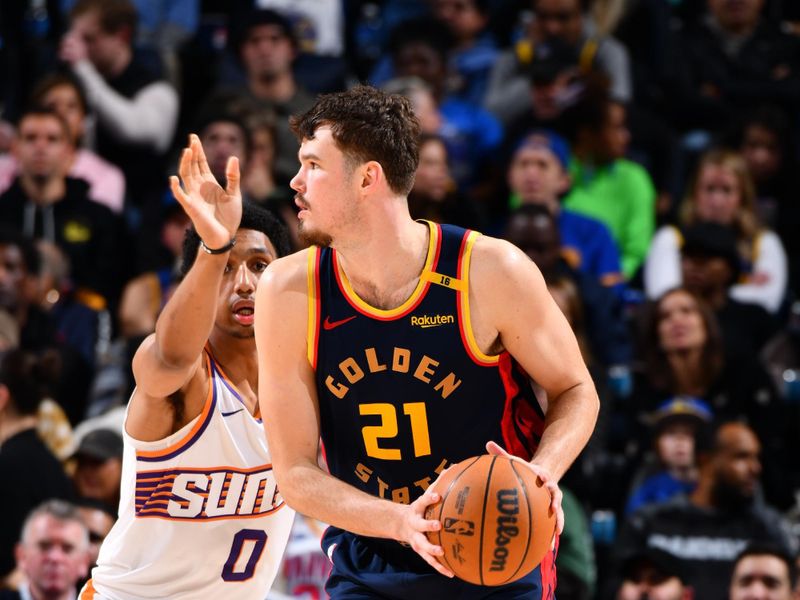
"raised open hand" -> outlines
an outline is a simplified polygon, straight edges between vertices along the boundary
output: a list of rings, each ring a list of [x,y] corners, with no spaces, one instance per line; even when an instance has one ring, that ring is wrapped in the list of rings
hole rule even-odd
[[[229,158],[226,168],[227,187],[223,190],[211,172],[199,138],[191,133],[188,147],[182,151],[179,167],[180,183],[177,176],[170,176],[170,186],[173,194],[191,220],[197,233],[208,248],[218,249],[226,246],[235,235],[241,221],[242,209],[242,199],[240,189],[240,173],[238,159],[233,156]]]

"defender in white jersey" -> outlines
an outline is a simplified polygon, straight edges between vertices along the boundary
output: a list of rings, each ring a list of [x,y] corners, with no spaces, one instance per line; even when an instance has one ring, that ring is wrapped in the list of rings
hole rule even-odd
[[[158,318],[155,332],[142,343],[132,362],[137,385],[130,400],[123,433],[125,443],[119,519],[104,542],[92,578],[81,593],[81,599],[131,600],[145,598],[192,599],[196,598],[265,599],[280,563],[294,516],[277,489],[257,401],[257,363],[253,327],[254,295],[258,279],[271,261],[289,251],[286,229],[267,211],[240,199],[238,161],[232,157],[227,164],[225,190],[217,183],[209,169],[199,139],[193,135],[179,162],[182,189],[176,177],[171,178],[171,190],[193,222],[184,245],[184,278]]]

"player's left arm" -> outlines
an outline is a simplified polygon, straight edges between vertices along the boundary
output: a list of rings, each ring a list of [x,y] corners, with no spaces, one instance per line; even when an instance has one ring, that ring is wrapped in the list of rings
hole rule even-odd
[[[545,430],[531,463],[538,475],[548,484],[554,496],[554,508],[559,512],[559,526],[563,521],[560,509],[560,492],[556,485],[586,444],[594,428],[599,408],[599,401],[595,387],[581,354],[574,333],[550,294],[538,268],[525,254],[507,242],[482,236],[475,243],[470,271],[470,311],[478,344],[484,343],[487,353],[504,347],[547,394]],[[495,453],[501,451],[495,446],[490,446],[489,451]]]

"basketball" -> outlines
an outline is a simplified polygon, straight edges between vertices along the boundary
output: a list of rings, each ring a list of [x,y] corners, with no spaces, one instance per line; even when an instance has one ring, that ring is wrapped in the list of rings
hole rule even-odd
[[[427,533],[429,541],[443,548],[445,554],[438,559],[460,579],[474,584],[494,586],[510,583],[527,575],[539,564],[551,546],[556,524],[555,514],[549,514],[550,494],[532,471],[521,464],[502,456],[484,455],[467,459],[450,467],[435,484],[434,489],[441,497],[440,501],[427,507],[426,519],[439,520],[442,524],[441,530]]]

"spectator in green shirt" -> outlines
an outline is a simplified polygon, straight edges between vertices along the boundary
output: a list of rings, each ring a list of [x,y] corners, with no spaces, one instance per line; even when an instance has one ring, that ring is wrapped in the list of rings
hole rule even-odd
[[[655,188],[649,175],[643,167],[624,158],[631,135],[626,126],[626,110],[623,104],[610,99],[605,89],[594,90],[590,85],[583,99],[572,109],[573,137],[573,156],[569,168],[573,186],[563,203],[566,208],[599,220],[608,226],[617,245],[621,256],[623,275],[630,280],[635,276],[647,254],[654,229]]]

